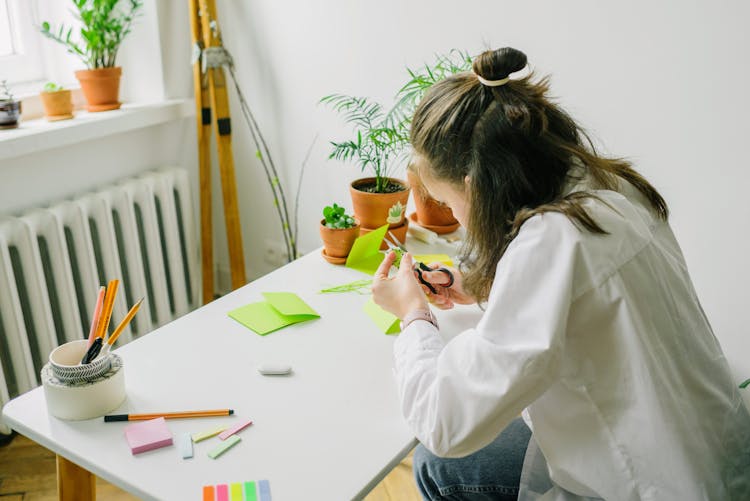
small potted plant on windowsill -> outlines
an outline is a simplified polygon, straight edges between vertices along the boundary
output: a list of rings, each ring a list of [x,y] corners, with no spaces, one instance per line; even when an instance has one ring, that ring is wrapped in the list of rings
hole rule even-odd
[[[17,128],[19,123],[21,112],[21,102],[15,99],[10,89],[6,80],[0,81],[0,129],[8,129]]]
[[[76,71],[75,76],[79,81],[87,103],[87,110],[91,112],[106,111],[120,108],[119,95],[119,84],[122,71],[121,67],[115,66],[117,53],[126,35],[130,34],[132,23],[143,5],[142,0],[72,0],[76,13],[81,25],[78,38],[73,38],[73,28],[61,25],[55,30],[48,21],[43,22],[40,28],[43,35],[63,45],[67,51],[82,60],[88,69]]]
[[[48,82],[40,94],[45,114],[46,121],[58,121],[73,118],[73,107],[71,91],[53,82]]]
[[[331,206],[326,206],[323,210],[324,217],[321,221],[319,230],[324,246],[322,253],[323,257],[328,261],[334,264],[342,264],[346,262],[346,259],[355,241],[359,234],[360,226],[354,217],[346,214],[345,209],[335,203]]]
[[[362,97],[354,97],[336,94],[324,97],[321,101],[331,106],[334,110],[343,115],[345,122],[354,126],[356,136],[351,140],[331,143],[334,148],[328,158],[346,161],[354,161],[364,173],[368,168],[374,176],[357,179],[350,184],[350,191],[355,216],[359,219],[363,233],[386,224],[392,229],[399,228],[407,224],[403,209],[395,219],[393,209],[398,203],[401,208],[407,205],[410,189],[406,182],[389,176],[389,172],[395,165],[403,149],[402,145],[407,139],[402,136],[404,131],[387,122],[381,105]]]

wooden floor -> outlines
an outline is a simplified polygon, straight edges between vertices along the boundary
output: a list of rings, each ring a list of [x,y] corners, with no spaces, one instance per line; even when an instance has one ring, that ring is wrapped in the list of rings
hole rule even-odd
[[[0,501],[49,501],[57,499],[55,458],[54,454],[24,437],[17,434],[8,444],[0,446]],[[366,501],[421,501],[411,473],[411,455],[399,465],[366,497]],[[97,499],[101,501],[131,501],[137,498],[102,480],[97,478]]]

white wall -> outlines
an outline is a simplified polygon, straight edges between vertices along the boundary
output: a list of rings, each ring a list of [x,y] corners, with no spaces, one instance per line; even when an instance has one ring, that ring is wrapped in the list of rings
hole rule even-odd
[[[239,78],[283,170],[288,195],[296,185],[300,164],[313,138],[319,133],[307,169],[300,207],[301,248],[304,252],[318,247],[317,224],[321,207],[334,200],[351,207],[346,185],[360,174],[354,168],[327,161],[328,141],[341,138],[346,129],[332,112],[317,104],[321,96],[336,92],[365,95],[388,100],[406,79],[405,66],[418,66],[436,53],[459,47],[475,54],[485,48],[509,45],[524,50],[539,74],[552,74],[552,91],[612,155],[628,156],[665,196],[672,209],[672,223],[683,248],[700,297],[738,377],[750,377],[747,284],[750,279],[746,258],[750,254],[749,215],[744,193],[750,180],[745,146],[750,103],[746,86],[750,76],[748,24],[750,5],[740,0],[715,2],[587,1],[496,2],[439,0],[359,2],[349,0],[236,2],[220,0],[217,6],[226,44],[235,58]],[[244,127],[240,125],[237,101],[232,102],[235,121],[235,148],[250,276],[269,269],[260,256],[265,240],[280,238],[269,195]]]

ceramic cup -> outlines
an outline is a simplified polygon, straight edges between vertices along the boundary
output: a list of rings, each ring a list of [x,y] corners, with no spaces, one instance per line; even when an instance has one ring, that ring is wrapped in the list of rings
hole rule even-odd
[[[63,344],[52,351],[49,356],[49,361],[53,374],[61,381],[65,382],[88,381],[95,379],[106,373],[111,368],[111,357],[109,353],[103,355],[99,355],[96,359],[88,364],[80,364],[81,360],[86,352],[88,343],[86,339],[82,339]]]

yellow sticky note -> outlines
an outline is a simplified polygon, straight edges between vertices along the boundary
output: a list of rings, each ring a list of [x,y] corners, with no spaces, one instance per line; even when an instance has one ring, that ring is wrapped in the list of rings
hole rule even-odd
[[[215,428],[198,433],[192,434],[192,440],[196,443],[219,434],[225,430],[226,430],[226,426],[220,426]]]
[[[438,262],[447,266],[453,267],[454,265],[452,259],[446,254],[422,254],[418,255],[414,255],[413,257],[415,261],[419,261],[428,265],[432,263],[436,263]]]
[[[365,312],[379,328],[382,331],[386,334],[395,334],[400,332],[400,320],[394,315],[386,311],[379,306],[370,298],[365,304],[363,308]]]

